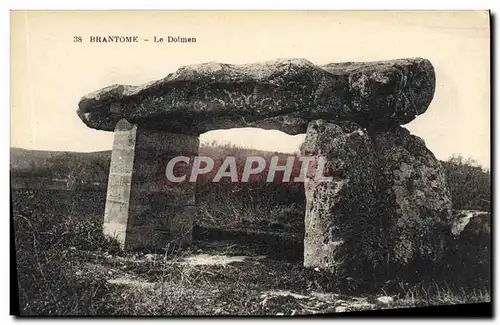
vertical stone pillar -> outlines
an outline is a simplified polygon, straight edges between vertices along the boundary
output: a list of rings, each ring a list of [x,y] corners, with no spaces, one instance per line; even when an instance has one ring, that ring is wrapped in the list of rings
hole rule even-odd
[[[122,249],[124,249],[127,235],[127,228],[129,220],[129,213],[130,199],[136,140],[137,126],[128,123],[124,118],[117,123],[114,132],[114,140],[111,157],[109,172],[107,194],[103,227],[104,234],[116,238]]]
[[[115,136],[111,161],[106,205],[104,221],[104,233],[117,238],[122,248],[127,250],[139,248],[161,249],[171,242],[180,245],[190,244],[192,237],[192,226],[196,215],[195,198],[195,183],[188,182],[191,170],[190,166],[184,166],[182,173],[186,173],[186,181],[175,183],[168,181],[165,174],[166,166],[169,160],[177,156],[186,156],[190,158],[190,164],[198,152],[199,142],[198,137],[146,129],[141,126],[133,125],[122,119],[115,128]]]
[[[406,129],[398,126],[386,131],[371,132],[377,158],[380,176],[378,184],[380,190],[379,195],[379,205],[380,215],[387,225],[384,230],[384,235],[387,239],[388,261],[396,267],[396,272],[400,272],[402,265],[413,272],[420,268],[420,274],[430,274],[432,265],[442,259],[446,253],[445,244],[451,240],[451,234],[449,230],[452,223],[451,211],[452,205],[444,171],[439,161],[426,146],[423,140],[413,135]]]
[[[307,176],[305,184],[306,202],[304,252],[304,266],[317,268],[333,272],[341,276],[349,276],[356,277],[357,273],[364,272],[364,263],[369,255],[375,251],[371,246],[377,242],[378,226],[378,221],[372,214],[375,204],[375,182],[373,172],[375,160],[374,152],[371,141],[365,129],[354,123],[331,123],[321,120],[317,120],[310,123],[307,130],[306,138],[302,148],[303,154],[322,158],[326,161],[325,176],[332,177],[332,181],[316,181],[312,173]]]

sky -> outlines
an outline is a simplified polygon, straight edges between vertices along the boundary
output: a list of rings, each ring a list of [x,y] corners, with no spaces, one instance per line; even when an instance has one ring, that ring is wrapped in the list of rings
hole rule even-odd
[[[32,149],[88,152],[112,149],[113,133],[87,128],[76,114],[77,104],[83,95],[113,84],[140,84],[159,79],[185,65],[214,61],[235,64],[249,63],[282,58],[304,58],[316,64],[335,62],[385,60],[409,57],[429,58],[436,70],[436,92],[427,111],[405,126],[414,134],[424,139],[429,149],[440,159],[447,159],[455,153],[472,158],[485,167],[490,167],[490,78],[489,17],[486,11],[469,11],[368,12],[360,11],[244,12],[194,11],[188,12],[146,11],[108,12],[88,11],[73,12],[57,11],[11,11],[11,146]],[[305,135],[291,136],[278,131],[247,128],[211,131],[201,135],[201,142],[211,141],[270,151],[295,152]],[[196,37],[197,42],[189,44],[156,43],[119,44],[89,43],[89,37],[109,35],[136,36],[143,38],[174,36]],[[82,42],[74,42],[74,36],[82,36]]]

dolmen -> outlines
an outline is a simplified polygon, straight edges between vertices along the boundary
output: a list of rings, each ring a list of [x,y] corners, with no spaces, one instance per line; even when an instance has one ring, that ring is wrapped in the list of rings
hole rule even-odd
[[[247,127],[279,130],[292,135],[306,133],[301,155],[324,159],[331,182],[323,182],[311,177],[304,182],[306,199],[304,253],[304,267],[334,272],[340,277],[367,277],[390,278],[407,269],[433,269],[446,255],[447,242],[453,239],[451,200],[444,173],[440,163],[421,138],[413,135],[402,126],[425,112],[432,101],[435,89],[435,73],[432,64],[426,59],[413,58],[386,61],[334,63],[318,66],[304,59],[281,59],[253,64],[233,65],[213,62],[182,67],[160,80],[139,86],[113,85],[84,96],[78,104],[77,116],[90,128],[114,132],[114,139],[104,220],[104,233],[115,237],[123,249],[129,250],[144,247],[161,248],[171,241],[188,245],[192,239],[192,227],[196,217],[195,182],[171,183],[165,179],[165,165],[170,159],[180,156],[191,158],[198,154],[199,135],[210,130]]]

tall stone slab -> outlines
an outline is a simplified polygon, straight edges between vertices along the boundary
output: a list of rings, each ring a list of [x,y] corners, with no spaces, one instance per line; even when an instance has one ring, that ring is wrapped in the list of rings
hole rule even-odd
[[[387,130],[365,129],[352,122],[329,122],[318,120],[309,124],[305,141],[302,148],[303,154],[324,158],[327,163],[327,176],[332,176],[333,180],[329,182],[317,182],[309,175],[305,184],[306,202],[304,252],[304,266],[333,271],[336,281],[348,277],[376,281],[405,278],[410,280],[425,276],[435,277],[442,272],[441,268],[446,252],[446,246],[452,239],[451,201],[444,173],[439,162],[421,139],[412,135],[404,128],[395,126]]]
[[[451,241],[451,234],[450,230],[452,222],[451,209],[451,201],[444,172],[440,163],[426,146],[424,141],[418,137],[411,135],[409,131],[402,127],[396,126],[389,130],[375,131],[371,133],[377,157],[377,168],[379,173],[378,188],[378,215],[384,222],[385,251],[387,252],[387,266],[383,271],[388,273],[384,276],[389,277],[398,276],[402,269],[428,274],[437,270],[432,270],[438,261],[443,259],[447,242]]]
[[[127,237],[127,227],[129,223],[129,215],[130,199],[135,152],[137,129],[137,125],[130,124],[124,118],[117,123],[114,133],[114,139],[109,172],[107,194],[103,227],[104,234],[116,238],[123,250]]]
[[[125,120],[120,120],[115,129],[115,136],[111,161],[104,225],[104,233],[115,237],[119,242],[122,248],[127,250],[139,248],[161,249],[170,243],[181,245],[190,243],[192,239],[192,227],[196,213],[195,200],[195,184],[188,182],[191,168],[185,163],[177,163],[175,172],[181,174],[176,176],[186,175],[186,180],[178,183],[169,181],[166,176],[166,167],[170,159],[179,156],[185,156],[189,158],[191,163],[198,151],[199,141],[197,136],[181,135],[144,128],[139,125],[130,124]]]
[[[330,123],[319,119],[309,124],[305,141],[302,147],[302,153],[316,158],[323,157],[326,162],[325,176],[333,177],[332,181],[316,181],[314,175],[308,174],[305,184],[306,202],[304,252],[304,266],[330,271],[341,277],[355,277],[364,272],[366,262],[376,250],[371,247],[377,243],[377,237],[379,233],[378,220],[372,216],[375,203],[375,179],[373,174],[375,163],[374,148],[366,130],[353,122],[339,123]]]

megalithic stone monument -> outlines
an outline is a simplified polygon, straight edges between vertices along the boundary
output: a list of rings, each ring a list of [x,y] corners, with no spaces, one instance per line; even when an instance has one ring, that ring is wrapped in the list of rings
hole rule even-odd
[[[444,237],[439,232],[449,224],[451,211],[449,195],[439,162],[425,146],[423,142],[400,127],[426,111],[434,96],[435,76],[432,64],[426,59],[415,58],[385,61],[335,63],[319,66],[303,59],[281,59],[260,63],[239,65],[208,63],[183,67],[163,79],[140,86],[114,85],[84,96],[79,103],[77,113],[86,126],[115,133],[104,225],[104,233],[117,237],[125,250],[145,246],[161,248],[171,241],[190,243],[190,229],[195,215],[194,184],[188,182],[169,184],[164,174],[166,160],[179,155],[191,157],[197,155],[199,135],[210,130],[243,127],[255,127],[280,130],[289,134],[307,133],[304,154],[325,158],[335,181],[327,185],[310,181],[305,183],[307,200],[304,257],[305,266],[331,270],[346,276],[359,272],[369,272],[366,266],[370,265],[389,273],[401,264],[408,265],[427,254],[431,260],[440,259]]]

